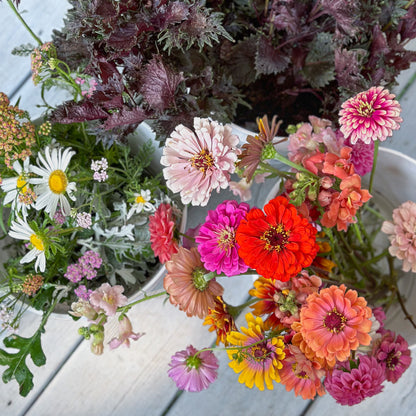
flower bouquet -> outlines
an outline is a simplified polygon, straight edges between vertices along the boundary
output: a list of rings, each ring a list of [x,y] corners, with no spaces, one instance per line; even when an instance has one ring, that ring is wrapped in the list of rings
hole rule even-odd
[[[45,363],[40,339],[46,320],[58,303],[70,304],[69,314],[80,321],[80,333],[91,342],[91,352],[102,354],[106,343],[113,349],[139,339],[143,334],[134,332],[127,313],[136,304],[157,297],[164,298],[189,316],[198,316],[216,335],[216,346],[197,349],[191,344],[171,357],[169,374],[180,390],[201,391],[215,381],[218,363],[215,353],[225,350],[240,382],[251,388],[272,389],[275,382],[307,400],[329,392],[340,404],[353,405],[382,391],[384,381],[396,382],[412,362],[406,339],[384,326],[386,311],[397,300],[407,319],[413,322],[397,283],[408,278],[400,272],[415,271],[414,240],[415,202],[407,201],[386,218],[372,197],[379,142],[392,135],[401,122],[399,104],[385,88],[374,85],[343,103],[336,123],[310,114],[309,121],[287,127],[285,137],[276,137],[283,122],[265,117],[257,119],[258,132],[250,134],[242,147],[231,126],[202,116],[221,115],[221,111],[201,111],[200,103],[219,104],[220,86],[196,102],[190,91],[202,91],[211,79],[209,69],[199,79],[187,78],[190,84],[182,84],[182,74],[172,70],[175,63],[189,64],[218,33],[228,36],[201,3],[164,2],[154,7],[145,2],[138,11],[136,2],[73,1],[70,40],[76,40],[80,49],[62,48],[58,41],[31,49],[34,80],[46,89],[55,84],[70,89],[73,99],[48,113],[51,120],[36,127],[1,95],[3,140],[2,188],[10,213],[4,220],[4,234],[13,239],[8,247],[16,251],[6,263],[2,318],[6,326],[13,330],[27,302],[44,313],[40,328],[30,339],[12,333],[3,343],[14,352],[0,351],[0,365],[6,366],[3,381],[17,380],[24,396],[34,384],[25,360],[30,356],[37,366]],[[151,154],[145,145],[135,157],[120,141],[138,123],[150,117],[169,131],[161,160],[166,187],[186,204],[206,206],[214,190],[230,189],[241,201],[226,199],[207,214],[197,227],[180,234],[178,227],[179,211],[157,179],[144,173]],[[131,301],[123,293],[129,284],[141,279],[156,254],[165,266],[164,292],[144,293]],[[256,275],[246,303],[232,305],[217,277],[238,281]],[[266,181],[274,181],[276,190],[262,209],[248,204],[250,189]],[[164,65],[162,56],[142,55],[135,41],[152,46],[165,40],[168,53],[175,47],[183,52]],[[205,19],[207,31],[190,40],[181,29],[193,27],[196,20]],[[108,27],[94,25],[97,11],[107,14]],[[238,327],[236,318],[249,307],[245,326]],[[70,52],[85,52],[67,61],[60,58]],[[315,19],[328,14],[314,7]],[[386,235],[387,245],[381,246],[379,235]],[[118,333],[108,334],[113,320]],[[413,9],[411,1],[401,10]],[[176,107],[177,92],[183,92]],[[335,33],[341,36],[338,20]],[[331,2],[321,2],[327,10]],[[146,34],[138,37],[138,28]],[[280,149],[287,142],[287,152]]]

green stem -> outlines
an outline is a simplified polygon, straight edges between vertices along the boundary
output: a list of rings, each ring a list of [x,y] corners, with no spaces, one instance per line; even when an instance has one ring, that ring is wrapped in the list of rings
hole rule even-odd
[[[312,177],[316,179],[319,179],[319,177],[308,170],[302,166],[289,160],[289,159],[279,153],[277,153],[274,158],[281,162],[288,166],[289,166]]]
[[[43,43],[39,37],[34,33],[22,17],[14,5],[11,0],[7,0],[7,2],[12,10],[21,22],[38,44],[41,46]]]
[[[369,193],[371,193],[375,174],[377,158],[378,154],[379,142],[380,141],[376,140],[374,145],[374,149],[373,164],[370,178],[369,189]]]
[[[127,305],[118,308],[117,311],[123,314],[127,313],[132,307],[138,304],[148,300],[162,296],[167,295],[167,292],[165,291],[150,295],[145,294],[144,297]]]

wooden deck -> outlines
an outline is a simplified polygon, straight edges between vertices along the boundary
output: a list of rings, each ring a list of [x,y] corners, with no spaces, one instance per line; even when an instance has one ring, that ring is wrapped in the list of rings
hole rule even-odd
[[[40,368],[33,367],[35,387],[26,399],[19,396],[17,384],[13,381],[6,385],[0,383],[0,416],[26,415],[35,416],[60,415],[88,415],[113,416],[136,415],[142,416],[233,415],[249,415],[254,414],[295,416],[366,415],[389,416],[399,411],[401,416],[410,416],[416,414],[416,360],[396,385],[387,383],[383,393],[352,408],[338,406],[332,398],[328,395],[310,402],[295,397],[293,392],[287,393],[282,385],[277,385],[274,391],[261,392],[256,389],[250,390],[237,382],[237,376],[228,366],[228,359],[225,353],[219,354],[221,364],[218,379],[209,389],[198,394],[180,393],[166,374],[170,355],[192,343],[197,349],[210,345],[214,340],[198,318],[189,319],[175,308],[156,299],[135,307],[131,313],[134,329],[147,334],[128,349],[107,351],[101,356],[95,356],[89,352],[89,343],[82,340],[77,332],[79,324],[69,319],[49,319],[42,341],[47,358],[47,364]],[[11,96],[13,102],[21,96],[21,107],[30,111],[33,118],[41,114],[41,110],[35,106],[40,100],[39,90],[34,87],[30,79],[30,64],[27,58],[11,56],[10,52],[15,46],[33,41],[3,1],[0,5],[0,20],[1,30],[0,90]],[[51,29],[60,26],[68,5],[66,0],[22,0],[20,9],[29,10],[25,17],[32,28],[44,41],[49,40]],[[409,85],[401,99],[404,122],[401,129],[383,145],[402,151],[416,159],[416,85]],[[37,327],[41,316],[27,312],[19,334],[30,335]],[[402,74],[396,93],[404,91],[408,82],[416,71],[415,67]],[[206,210],[190,208],[189,212],[190,224],[196,225],[205,215]],[[248,278],[239,280],[242,289],[249,289],[252,281]],[[244,290],[236,291],[232,294],[237,302]],[[219,197],[230,198],[229,193]],[[231,282],[223,281],[224,286]],[[215,206],[215,200],[209,206]],[[263,194],[268,190],[262,189]]]

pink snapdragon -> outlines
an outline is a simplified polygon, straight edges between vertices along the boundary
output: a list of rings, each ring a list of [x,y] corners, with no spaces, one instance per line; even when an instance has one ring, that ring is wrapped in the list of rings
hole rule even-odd
[[[99,313],[104,312],[107,316],[111,316],[115,315],[118,307],[125,306],[128,301],[127,297],[122,294],[124,292],[124,288],[120,285],[111,286],[109,283],[104,283],[90,295],[90,299],[89,300],[94,309]]]
[[[115,349],[122,345],[129,347],[130,345],[130,340],[137,340],[145,334],[141,333],[134,333],[130,319],[125,315],[118,321],[119,327],[119,332],[117,337],[112,339],[109,343],[110,349]]]

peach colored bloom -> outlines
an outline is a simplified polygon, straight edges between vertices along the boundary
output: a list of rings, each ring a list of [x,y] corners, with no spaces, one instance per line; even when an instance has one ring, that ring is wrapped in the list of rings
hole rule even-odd
[[[315,353],[317,357],[323,357],[330,362],[347,360],[352,350],[356,350],[361,345],[369,345],[371,341],[370,331],[372,324],[370,318],[372,313],[364,297],[358,297],[358,293],[354,290],[347,290],[345,285],[334,285],[322,290],[318,293],[313,293],[309,295],[300,313],[301,332],[304,340]]]
[[[323,226],[331,228],[337,225],[338,231],[342,230],[346,231],[349,224],[357,222],[355,216],[358,209],[372,197],[367,190],[361,188],[361,179],[359,175],[355,174],[342,180],[340,186],[341,192],[335,192],[331,194],[326,191],[322,191],[318,197],[318,199],[322,206],[329,206],[322,217],[321,222]],[[329,197],[327,201],[324,197],[327,193]]]
[[[197,316],[202,319],[208,315],[210,308],[214,309],[217,296],[222,296],[223,292],[223,288],[214,278],[210,280],[206,280],[205,276],[208,272],[203,266],[198,250],[195,246],[189,250],[180,246],[178,251],[165,265],[167,270],[167,274],[164,279],[164,288],[168,293],[170,302],[174,305],[178,305],[180,310],[183,310],[189,316]]]
[[[340,129],[344,136],[354,144],[359,140],[361,140],[368,145],[373,140],[385,141],[387,137],[392,136],[394,130],[399,129],[402,118],[400,117],[401,107],[398,101],[394,100],[395,96],[381,86],[373,87],[366,91],[360,93],[343,103],[341,107],[339,122],[341,126]]]
[[[325,373],[318,363],[313,362],[306,358],[299,348],[293,345],[289,345],[285,350],[286,356],[283,362],[283,367],[280,371],[281,380],[281,384],[285,385],[286,390],[289,391],[294,390],[295,396],[301,395],[304,400],[314,399],[317,393],[320,396],[326,394],[321,380]]]
[[[392,221],[385,221],[382,226],[381,231],[388,234],[391,245],[389,251],[391,255],[403,261],[402,270],[406,272],[412,270],[412,272],[416,272],[416,202],[408,201],[402,204],[397,208],[393,210],[392,217]]]
[[[354,166],[350,160],[350,156],[352,149],[348,147],[342,147],[341,151],[339,156],[333,153],[329,153],[329,152],[325,154],[324,165],[322,171],[324,173],[333,175],[341,179],[344,179],[353,174],[354,174]]]
[[[235,170],[235,163],[241,151],[236,147],[240,141],[237,136],[232,134],[230,125],[224,126],[208,119],[194,118],[194,132],[183,125],[179,125],[167,140],[163,150],[163,155],[161,159],[161,164],[167,167],[163,169],[163,174],[167,182],[167,186],[175,193],[180,193],[183,204],[188,204],[206,206],[212,191],[227,188],[230,181],[230,176]]]

